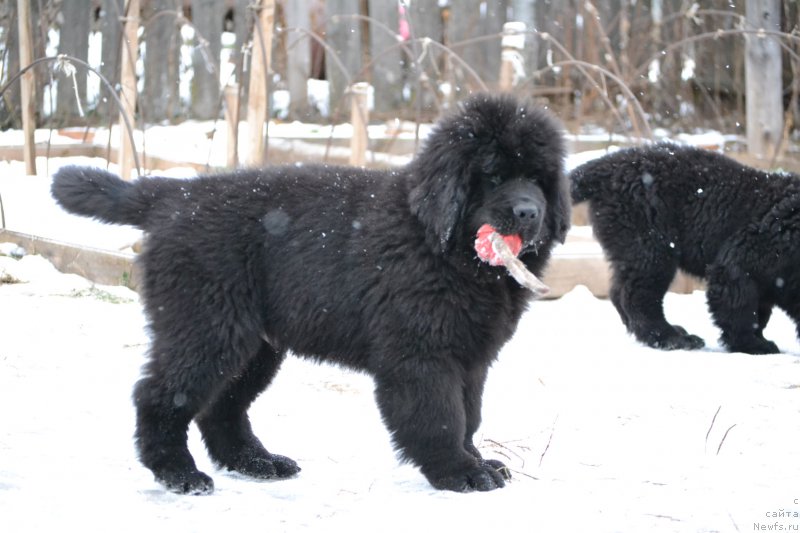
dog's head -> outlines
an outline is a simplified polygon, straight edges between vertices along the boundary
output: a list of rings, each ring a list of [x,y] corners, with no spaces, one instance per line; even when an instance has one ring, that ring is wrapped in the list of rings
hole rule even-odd
[[[411,165],[412,173],[417,180],[409,195],[411,209],[425,227],[428,242],[439,251],[446,252],[457,244],[471,247],[479,227],[487,223],[504,235],[518,234],[523,242],[522,254],[535,249],[544,243],[563,242],[569,227],[570,205],[568,186],[563,169],[565,153],[561,128],[557,121],[542,109],[509,96],[493,96],[478,94],[460,104],[458,109],[437,124],[419,155]]]

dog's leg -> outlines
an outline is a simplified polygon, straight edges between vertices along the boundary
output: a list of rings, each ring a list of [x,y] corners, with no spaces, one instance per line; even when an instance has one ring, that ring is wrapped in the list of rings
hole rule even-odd
[[[464,405],[466,420],[466,430],[464,444],[465,449],[482,463],[496,470],[506,479],[511,479],[511,474],[505,464],[498,460],[490,459],[484,459],[474,443],[474,435],[481,423],[481,415],[482,397],[488,368],[483,365],[472,370],[465,375],[464,394]]]
[[[144,370],[144,377],[137,383],[134,393],[137,415],[136,440],[140,459],[169,490],[180,493],[202,494],[213,492],[213,482],[209,476],[198,470],[187,446],[188,424],[214,397],[230,379],[243,369],[250,356],[258,351],[260,341],[257,334],[248,336],[242,329],[229,328],[237,335],[225,337],[220,334],[221,328],[195,327],[193,320],[199,312],[194,314],[174,315],[172,321],[156,321],[151,325],[154,338],[149,361]]]
[[[290,477],[300,471],[299,466],[289,458],[269,453],[254,434],[247,413],[248,408],[258,395],[269,385],[285,357],[285,353],[279,353],[264,341],[256,356],[247,364],[246,368],[233,378],[211,403],[202,412],[197,418],[197,422],[210,455],[219,466],[250,476],[263,479]]]
[[[612,281],[609,291],[609,296],[613,304],[621,318],[623,323],[628,330],[632,331],[630,324],[630,319],[627,314],[627,310],[625,305],[623,305],[623,296],[624,292],[620,282],[615,281],[616,277]]]
[[[430,483],[436,488],[463,492],[472,490],[487,491],[504,486],[503,476],[494,468],[482,462],[465,449],[464,442],[467,429],[464,395],[464,376],[457,363],[430,355],[424,359],[402,359],[400,363],[381,368],[376,373],[376,397],[383,419],[403,457],[417,464]]]
[[[779,352],[777,345],[763,337],[763,329],[771,313],[771,305],[760,301],[758,288],[755,282],[747,276],[742,268],[729,264],[716,264],[709,267],[707,295],[708,305],[715,323],[722,331],[721,339],[730,351],[756,354],[775,353]]]
[[[688,333],[682,328],[673,326],[667,322],[663,309],[663,298],[677,270],[676,266],[670,263],[668,256],[654,261],[652,267],[631,264],[614,264],[611,294],[612,300],[628,330],[634,334],[639,341],[652,347],[663,349],[697,349],[704,346],[703,339]]]
[[[213,480],[206,474],[198,470],[187,446],[187,434],[188,426],[202,402],[198,400],[198,393],[188,388],[176,388],[169,378],[152,371],[146,371],[147,375],[138,382],[135,389],[134,396],[137,412],[136,442],[141,462],[152,471],[158,481],[165,485],[171,491],[186,494],[203,494],[212,492],[214,487]],[[156,366],[151,362],[150,367]]]

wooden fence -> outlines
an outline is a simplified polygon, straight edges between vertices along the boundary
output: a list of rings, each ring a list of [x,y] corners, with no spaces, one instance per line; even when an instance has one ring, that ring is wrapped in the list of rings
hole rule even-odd
[[[118,121],[120,109],[111,92],[122,95],[132,122],[145,123],[222,117],[226,108],[252,125],[254,138],[264,133],[249,111],[266,116],[270,96],[281,90],[289,94],[288,119],[319,120],[319,110],[308,104],[308,79],[323,78],[329,83],[329,121],[350,119],[349,87],[358,82],[371,83],[373,104],[369,115],[374,119],[401,117],[429,120],[468,92],[513,87],[516,92],[545,99],[566,122],[599,121],[610,130],[646,135],[654,124],[685,129],[703,125],[734,132],[745,123],[744,49],[746,45],[744,9],[723,0],[710,0],[701,6],[678,0],[615,0],[610,2],[506,0],[290,0],[74,0],[50,1],[8,0],[0,3],[0,24],[4,24],[4,83],[28,63],[45,57],[48,31],[58,29],[58,53],[74,61],[53,61],[37,66],[21,83],[6,88],[0,110],[0,125],[20,127],[25,108],[38,124],[70,125]],[[789,37],[782,41],[784,59],[780,74],[793,124],[797,105],[797,43]],[[101,34],[102,63],[97,70],[108,82],[94,99],[87,94],[87,76],[96,75],[80,65],[88,61],[88,34]],[[797,2],[784,1],[778,31],[791,32],[798,16]],[[121,79],[125,57],[134,62],[141,52],[140,83]],[[46,117],[44,90],[53,78],[57,87],[55,109]],[[192,72],[190,98],[184,102],[178,97],[182,70]],[[518,22],[516,43],[503,49],[503,25]],[[235,37],[223,55],[222,27]],[[53,72],[53,63],[76,68]],[[262,17],[266,9],[271,13],[268,23]],[[258,49],[269,38],[268,51]],[[258,153],[247,162],[258,162]]]

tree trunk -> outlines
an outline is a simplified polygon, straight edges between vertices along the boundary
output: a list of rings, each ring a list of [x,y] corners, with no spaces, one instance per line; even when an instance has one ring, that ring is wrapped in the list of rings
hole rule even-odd
[[[223,23],[223,14],[224,2],[216,0],[191,0],[192,18],[196,34],[195,39],[195,45],[192,55],[193,78],[192,83],[192,104],[191,108],[193,117],[201,119],[211,119],[216,117],[220,108],[219,68],[221,51],[221,35]]]
[[[66,3],[62,4],[62,11],[63,21],[60,31],[60,37],[58,53],[68,55],[84,61],[88,60],[88,38],[90,29],[91,13],[91,0],[71,0],[68,5]],[[71,120],[80,115],[80,110],[86,105],[86,83],[87,71],[82,67],[76,67],[74,76],[61,71],[58,75],[56,109],[56,114],[65,125],[75,121]]]
[[[746,107],[748,152],[759,158],[773,158],[781,142],[782,130],[782,66],[780,45],[775,37],[749,34],[746,39],[745,67],[747,100]],[[780,31],[780,0],[746,0],[746,22],[748,30]]]

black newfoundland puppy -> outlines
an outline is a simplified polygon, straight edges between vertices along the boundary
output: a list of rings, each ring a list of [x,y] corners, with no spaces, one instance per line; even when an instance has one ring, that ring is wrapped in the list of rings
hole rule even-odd
[[[521,237],[520,258],[533,273],[541,274],[555,242],[564,240],[570,217],[569,188],[563,170],[564,149],[560,125],[544,111],[509,97],[474,96],[436,126],[419,155],[407,166],[390,172],[323,165],[283,166],[182,180],[147,177],[128,183],[102,170],[74,167],[62,168],[54,177],[52,194],[66,210],[107,222],[142,227],[148,235],[139,261],[143,268],[142,295],[152,335],[150,359],[134,392],[137,415],[136,439],[141,460],[168,489],[181,493],[205,493],[213,490],[212,478],[197,469],[187,447],[187,427],[194,420],[216,465],[260,479],[293,477],[300,469],[292,459],[268,452],[252,431],[246,410],[271,382],[287,352],[336,363],[371,374],[376,382],[375,394],[382,417],[403,459],[418,465],[433,487],[458,491],[502,488],[507,471],[499,461],[484,460],[471,439],[481,423],[481,403],[486,371],[514,330],[531,296],[501,268],[478,260],[474,247],[478,228],[488,223],[501,234]]]
[[[663,298],[678,268],[707,282],[707,300],[715,323],[722,330],[721,340],[729,350],[754,354],[779,352],[776,345],[762,336],[774,305],[778,305],[800,326],[800,179],[794,175],[767,173],[742,165],[725,156],[702,149],[664,144],[622,150],[582,165],[571,173],[573,202],[588,201],[593,230],[604,249],[613,270],[611,298],[629,331],[645,344],[664,349],[697,349],[704,345],[702,339],[666,322],[663,310]]]

